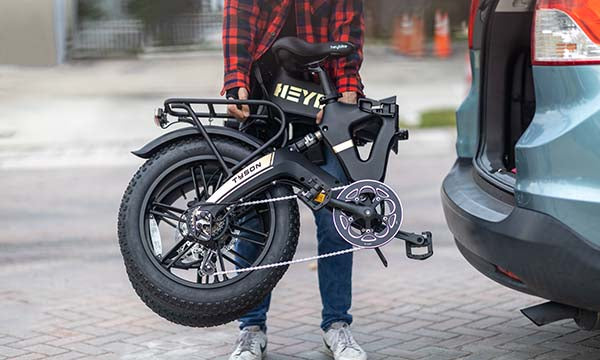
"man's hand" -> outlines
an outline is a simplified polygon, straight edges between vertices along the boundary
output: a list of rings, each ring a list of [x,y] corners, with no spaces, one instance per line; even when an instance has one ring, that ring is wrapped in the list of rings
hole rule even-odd
[[[358,94],[355,92],[343,92],[341,98],[337,101],[348,104],[356,104],[358,101]],[[317,115],[316,120],[316,124],[321,124],[323,117],[323,110],[321,110]]]
[[[241,122],[244,122],[250,115],[250,109],[248,105],[242,105],[239,109],[237,105],[232,104],[227,106],[227,110],[228,114],[234,117]],[[229,99],[233,98],[234,99],[244,100],[248,100],[249,94],[247,88],[239,87],[237,94],[229,95],[226,97]]]

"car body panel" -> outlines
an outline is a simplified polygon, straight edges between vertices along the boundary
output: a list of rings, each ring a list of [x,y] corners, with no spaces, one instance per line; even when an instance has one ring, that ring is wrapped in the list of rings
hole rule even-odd
[[[470,158],[474,157],[477,151],[478,144],[479,126],[480,79],[481,75],[480,66],[480,50],[470,50],[470,58],[472,78],[472,84],[468,95],[458,109],[456,114],[457,120],[457,139],[456,148],[458,156],[462,158]]]
[[[600,311],[600,253],[584,239],[562,222],[549,215],[533,210],[507,204],[484,190],[474,179],[473,163],[468,159],[459,159],[444,181],[442,192],[442,202],[447,223],[456,240],[457,246],[465,258],[479,271],[494,281],[516,290],[566,304],[594,311]],[[498,267],[509,270],[518,280],[499,271]]]
[[[600,312],[600,211],[600,65],[566,66],[533,66],[533,74],[535,90],[536,112],[532,122],[519,139],[515,148],[516,174],[510,189],[502,187],[483,174],[478,155],[482,124],[482,90],[485,80],[481,71],[485,23],[489,17],[489,4],[497,4],[499,0],[487,0],[486,4],[477,15],[475,23],[474,46],[470,53],[473,82],[470,92],[457,111],[457,149],[458,160],[444,181],[441,195],[446,221],[460,251],[470,264],[487,277],[513,289],[579,308]],[[500,97],[497,101],[508,101]],[[531,0],[523,1],[532,5]]]
[[[600,66],[535,66],[534,73],[537,109],[532,123],[519,140],[516,146],[517,178],[515,190],[516,202],[518,206],[542,212],[558,219],[600,249]]]

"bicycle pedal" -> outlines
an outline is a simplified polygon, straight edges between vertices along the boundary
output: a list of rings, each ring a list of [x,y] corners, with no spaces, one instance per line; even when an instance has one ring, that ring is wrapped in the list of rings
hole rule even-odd
[[[433,254],[433,247],[432,232],[425,232],[418,236],[421,244],[414,243],[410,241],[406,241],[406,255],[409,259],[416,260],[425,260],[430,258]],[[418,252],[414,251],[417,250]],[[425,252],[422,251],[425,250]]]

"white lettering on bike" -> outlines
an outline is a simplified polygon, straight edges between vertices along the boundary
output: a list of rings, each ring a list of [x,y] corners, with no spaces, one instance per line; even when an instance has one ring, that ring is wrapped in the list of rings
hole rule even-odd
[[[316,92],[312,92],[308,90],[298,87],[289,85],[288,84],[278,83],[275,88],[273,95],[280,98],[293,102],[297,103],[301,103],[306,106],[311,106],[315,108],[322,108],[320,101],[324,95],[320,93]]]
[[[207,201],[209,203],[217,203],[221,201],[240,186],[242,186],[256,176],[270,169],[273,163],[274,153],[272,153],[261,158],[243,169],[234,175],[216,191],[210,197]]]
[[[262,167],[262,163],[258,162],[254,164],[253,164],[239,173],[235,175],[232,179],[236,184],[240,181],[242,181],[251,174],[255,172]]]
[[[339,50],[348,48],[348,45],[342,44],[338,44],[340,45],[332,45],[331,44],[330,49],[335,50]]]

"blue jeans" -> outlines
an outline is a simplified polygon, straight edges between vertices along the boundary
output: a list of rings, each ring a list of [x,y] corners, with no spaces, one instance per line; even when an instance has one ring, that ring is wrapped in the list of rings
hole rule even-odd
[[[349,313],[352,297],[352,277],[353,255],[349,253],[344,255],[318,260],[318,269],[319,287],[322,304],[322,317],[321,328],[326,331],[330,325],[340,321],[351,324],[353,318]],[[332,212],[327,209],[321,209],[315,213],[315,219],[317,230],[318,251],[319,255],[351,248],[351,246],[339,236],[333,224]],[[270,293],[259,306],[239,319],[240,323],[240,329],[250,326],[259,326],[266,332],[266,321],[271,299]],[[321,168],[346,184],[346,177],[336,157],[328,149],[325,153],[326,164]],[[240,254],[252,257],[255,250],[252,245],[245,242],[238,241],[235,248]]]

